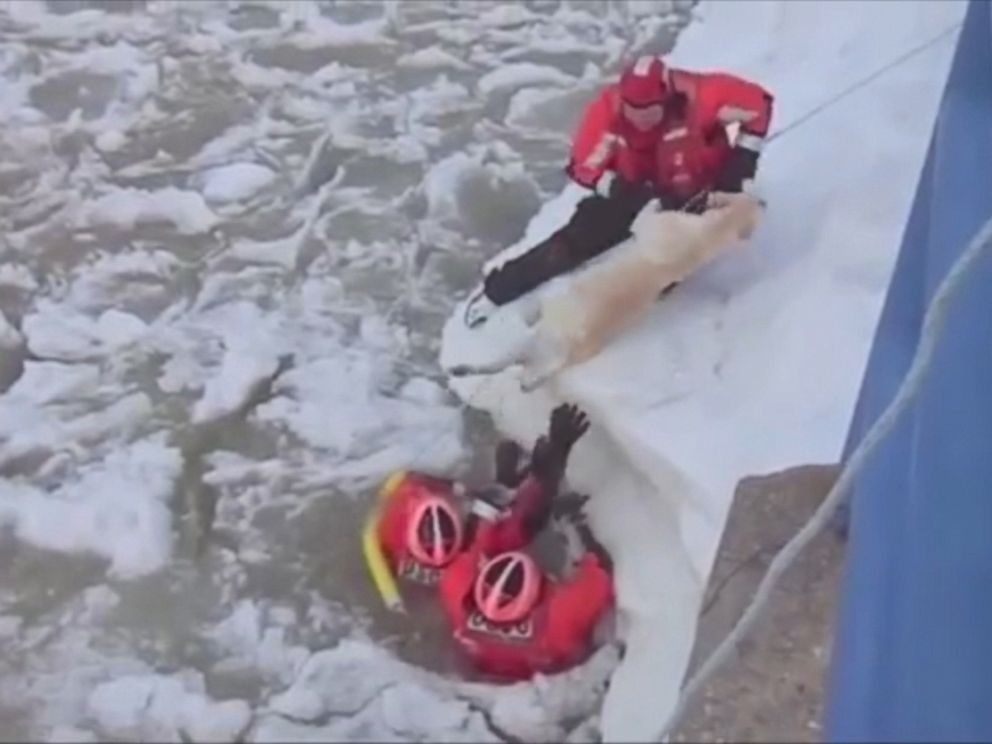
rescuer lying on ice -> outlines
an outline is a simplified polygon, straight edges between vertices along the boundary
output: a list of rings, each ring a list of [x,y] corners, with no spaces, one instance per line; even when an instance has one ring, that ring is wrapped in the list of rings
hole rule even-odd
[[[569,222],[540,244],[489,273],[480,292],[467,304],[465,321],[471,328],[484,322],[496,307],[509,303],[551,279],[572,270],[630,236],[630,224],[645,205],[656,197],[663,209],[699,212],[706,208],[710,191],[738,193],[755,177],[759,156],[772,119],[773,96],[761,86],[731,74],[695,72],[670,68],[657,56],[643,56],[623,70],[619,82],[608,86],[589,105],[573,139],[568,176],[593,192],[579,203]],[[727,127],[740,125],[733,145],[728,138]]]
[[[526,550],[505,550],[494,553],[486,541],[476,540],[443,571],[440,587],[442,604],[452,627],[456,643],[477,669],[486,675],[506,681],[528,679],[537,673],[550,674],[563,671],[583,661],[593,649],[595,629],[613,603],[612,563],[608,554],[595,539],[583,520],[575,510],[571,515],[579,536],[587,550],[569,577],[558,582],[544,572]],[[569,450],[559,447],[560,438],[544,441],[544,452],[534,460],[534,475],[545,482],[547,491],[556,490],[564,472]],[[569,448],[586,429],[572,425],[567,439]]]
[[[539,438],[533,449],[529,466],[520,468],[521,448],[512,441],[502,440],[496,448],[496,485],[471,491],[457,481],[416,472],[399,473],[388,480],[382,491],[382,501],[366,529],[366,560],[386,603],[396,609],[402,608],[402,601],[394,581],[397,577],[404,586],[436,586],[443,570],[472,543],[486,554],[517,549],[529,543],[548,521],[567,458],[575,441],[588,429],[588,420],[575,406],[561,405],[551,413],[548,436]]]

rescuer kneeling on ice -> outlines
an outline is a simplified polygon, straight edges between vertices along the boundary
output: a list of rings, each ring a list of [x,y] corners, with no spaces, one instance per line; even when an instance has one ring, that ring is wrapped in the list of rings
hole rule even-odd
[[[633,220],[648,202],[658,198],[662,208],[699,212],[705,210],[710,192],[740,193],[756,175],[759,156],[772,119],[773,96],[760,85],[729,73],[707,73],[669,68],[659,56],[644,56],[625,68],[618,83],[607,86],[587,108],[573,140],[568,176],[592,192],[577,207],[569,222],[544,241],[486,275],[482,290],[467,305],[465,321],[471,328],[484,322],[496,307],[507,304],[553,278],[570,271],[628,238]],[[727,130],[735,124],[739,128],[732,145]]]
[[[521,467],[522,450],[514,441],[502,440],[496,450],[496,485],[472,491],[456,481],[415,472],[401,472],[389,479],[382,490],[382,502],[368,521],[364,538],[365,555],[374,580],[385,602],[394,609],[402,609],[402,601],[396,578],[406,587],[436,587],[443,570],[470,546],[483,555],[518,549],[532,541],[548,522],[572,445],[589,429],[586,417],[575,406],[561,405],[551,413],[548,436],[540,437],[534,447],[528,466]]]
[[[442,603],[453,630],[455,641],[480,672],[506,681],[528,679],[537,673],[550,674],[563,671],[583,661],[593,649],[596,628],[613,604],[612,560],[592,534],[579,511],[575,510],[569,514],[586,551],[568,578],[558,582],[549,576],[526,550],[509,550],[493,554],[484,541],[475,541],[444,570],[440,587]],[[559,481],[563,476],[567,454],[556,451],[553,441],[544,443],[545,452],[540,461],[544,472],[542,477]]]

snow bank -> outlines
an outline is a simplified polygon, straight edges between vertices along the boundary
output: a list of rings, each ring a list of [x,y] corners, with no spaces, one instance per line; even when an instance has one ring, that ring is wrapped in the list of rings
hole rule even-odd
[[[677,698],[694,639],[698,612],[736,484],[742,477],[811,462],[832,462],[838,459],[954,45],[954,34],[769,146],[759,178],[770,208],[748,247],[718,260],[659,304],[648,319],[590,362],[574,368],[532,396],[521,395],[513,370],[494,377],[451,381],[461,398],[491,413],[502,431],[530,442],[544,426],[549,408],[564,399],[588,409],[595,426],[576,449],[567,475],[575,487],[591,493],[590,521],[616,559],[621,634],[629,647],[605,699],[602,724],[606,740],[644,740],[656,735]],[[838,6],[824,2],[701,3],[698,20],[684,32],[672,57],[674,63],[705,69],[730,69],[764,82],[778,96],[774,127],[781,127],[963,18],[964,3],[862,2]],[[510,311],[475,333],[463,329],[459,306],[445,329],[442,363],[478,362],[490,357],[519,324]],[[534,218],[524,239],[503,254],[518,253],[562,224],[580,196],[571,186]]]

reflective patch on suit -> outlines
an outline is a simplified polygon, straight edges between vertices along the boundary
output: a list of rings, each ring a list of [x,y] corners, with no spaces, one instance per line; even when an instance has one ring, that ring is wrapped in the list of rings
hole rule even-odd
[[[583,167],[591,169],[598,169],[603,166],[612,153],[615,146],[619,144],[619,137],[611,133],[605,133],[600,139],[595,148],[591,151],[589,155],[583,162]]]
[[[399,569],[399,576],[415,583],[427,586],[433,586],[439,583],[441,575],[440,569],[423,565],[411,559],[406,559],[401,562]]]
[[[753,110],[730,105],[724,105],[717,111],[717,117],[723,124],[736,123],[747,123],[758,117],[758,112]]]
[[[468,629],[485,635],[494,636],[506,641],[521,641],[531,639],[534,634],[533,622],[529,618],[513,624],[493,624],[477,610],[473,610],[468,614],[467,625]]]

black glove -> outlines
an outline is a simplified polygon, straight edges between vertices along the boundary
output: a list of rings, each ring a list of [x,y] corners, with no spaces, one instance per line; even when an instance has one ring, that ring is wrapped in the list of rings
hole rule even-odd
[[[522,478],[519,465],[522,452],[520,445],[511,440],[501,440],[497,446],[495,455],[496,473],[497,482],[509,488],[514,488],[519,485]]]
[[[612,557],[591,531],[585,513],[581,511],[577,511],[568,514],[568,519],[574,528],[579,539],[586,551],[597,556],[603,568],[612,573],[613,569],[613,562]]]
[[[546,437],[541,435],[534,446],[531,457],[531,473],[551,495],[556,493],[564,473],[567,459],[567,453],[563,451]]]
[[[725,166],[714,183],[713,190],[728,193],[740,193],[745,180],[753,179],[756,172],[759,154],[755,151],[740,147],[734,147]]]
[[[617,174],[610,185],[609,192],[607,198],[614,205],[616,209],[627,217],[628,221],[632,221],[648,202],[657,196],[653,187],[647,183],[636,183],[628,181],[622,176]]]
[[[567,518],[571,521],[582,518],[582,510],[585,504],[588,500],[589,496],[573,492],[569,492],[561,495],[556,498],[552,507],[552,513],[558,518]]]
[[[588,430],[590,425],[587,416],[577,406],[570,404],[562,404],[555,408],[550,416],[549,437],[552,444],[560,450],[566,459],[572,447]]]

